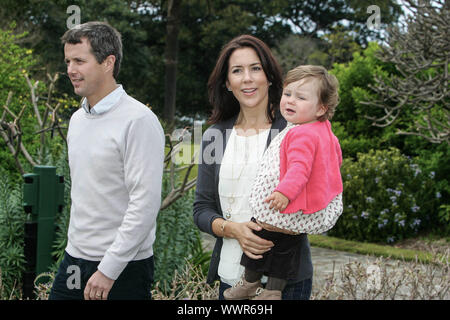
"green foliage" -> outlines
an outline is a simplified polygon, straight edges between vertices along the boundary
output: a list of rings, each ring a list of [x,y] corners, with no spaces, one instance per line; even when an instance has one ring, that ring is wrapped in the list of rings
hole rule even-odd
[[[2,71],[0,74],[0,101],[5,102],[9,91],[13,91],[16,96],[15,103],[11,109],[12,110],[17,112],[21,109],[14,109],[20,106],[19,102],[23,102],[23,97],[28,92],[25,78],[22,75],[35,65],[36,61],[32,55],[32,50],[21,47],[15,44],[28,34],[26,32],[16,35],[11,31],[16,25],[12,23],[9,30],[0,30],[0,70]]]
[[[56,162],[54,164],[57,169],[57,174],[64,176],[64,185],[65,183],[64,192],[65,205],[63,208],[61,215],[56,217],[55,222],[56,226],[55,237],[52,254],[55,258],[55,263],[52,267],[52,271],[56,271],[64,255],[64,252],[67,245],[67,235],[70,218],[71,202],[70,192],[71,188],[71,183],[67,152],[67,148],[64,148]]]
[[[329,59],[329,55],[326,52],[322,51],[323,43],[320,39],[316,39],[304,37],[298,35],[292,34],[278,43],[277,47],[272,50],[283,71],[286,73],[290,70],[300,65],[310,64],[317,65],[326,65]]]
[[[418,137],[414,136],[398,135],[397,130],[407,130],[420,115],[415,114],[411,111],[405,110],[401,115],[392,125],[385,127],[377,127],[372,125],[372,121],[367,116],[376,117],[384,116],[382,109],[367,105],[363,102],[377,100],[377,94],[369,87],[375,83],[375,78],[387,79],[392,75],[397,74],[394,64],[381,62],[377,57],[380,47],[375,43],[369,43],[368,47],[362,52],[354,52],[352,61],[348,63],[335,64],[331,72],[338,78],[340,102],[333,118],[333,126],[337,122],[338,131],[336,135],[340,140],[344,156],[355,158],[358,152],[366,152],[370,149],[385,149],[392,147],[400,149],[403,154],[411,156],[418,156],[421,150],[428,149],[433,152],[437,152],[438,145],[429,143]],[[388,105],[392,101],[386,101]]]
[[[347,131],[345,127],[338,121],[333,121],[332,124],[333,131],[338,138],[341,146],[344,157],[350,158],[355,156],[359,152],[363,153],[368,152],[373,144],[372,138],[362,135],[354,135],[350,133],[352,132]]]
[[[356,161],[345,159],[341,169],[344,185],[344,212],[334,228],[329,231],[329,235],[340,237],[351,240],[375,242],[392,242],[416,235],[420,231],[425,230],[429,231],[439,225],[438,208],[442,199],[439,195],[438,187],[435,183],[435,173],[425,171],[417,165],[417,160],[402,155],[398,149],[392,148],[388,150],[370,150],[367,154],[359,153]]]
[[[341,127],[337,135],[342,145],[344,157],[355,157],[357,152],[365,152],[372,148],[379,148],[387,142],[383,135],[383,129],[371,126],[371,122],[365,118],[367,107],[359,103],[362,97],[366,98],[370,92],[369,85],[373,83],[375,75],[382,75],[389,66],[383,64],[376,59],[375,54],[379,46],[375,43],[370,43],[368,47],[362,53],[356,52],[353,55],[353,60],[346,64],[335,64],[331,71],[337,78],[339,82],[339,91],[340,101],[333,119],[333,124],[337,121]]]
[[[304,35],[315,36],[320,33],[327,33],[337,25],[344,30],[349,30],[356,34],[358,43],[366,43],[368,36],[375,37],[381,37],[379,30],[374,30],[367,27],[367,21],[370,15],[366,12],[369,5],[376,5],[380,7],[381,22],[383,27],[397,20],[398,16],[401,11],[401,6],[394,1],[388,0],[372,0],[369,4],[365,1],[348,0],[316,1],[280,0],[270,1],[270,7],[277,13],[278,19],[288,20],[291,25],[295,25],[297,31]]]
[[[34,66],[36,62],[32,55],[32,50],[20,47],[15,43],[27,35],[27,33],[16,35],[10,30],[0,30],[0,105],[5,105],[10,91],[12,91],[13,95],[8,107],[14,114],[19,114],[23,105],[29,102],[28,96],[29,94],[24,74]],[[0,141],[0,162],[3,168],[10,170],[15,167],[13,159],[2,138]],[[24,127],[23,131],[29,134],[34,128],[29,128],[28,124],[32,122],[30,118],[30,113],[26,112],[23,118]],[[16,24],[11,24],[10,29],[14,28]]]
[[[43,165],[47,164],[50,158],[57,157],[61,151],[64,143],[60,136],[57,132],[48,130],[42,133],[36,133],[48,127],[50,119],[54,116],[52,113],[45,115],[48,104],[55,108],[59,104],[57,114],[59,119],[70,116],[74,110],[73,106],[78,104],[76,100],[69,98],[67,94],[60,95],[57,91],[48,95],[46,82],[39,81],[35,91],[36,101],[36,111],[33,106],[31,92],[26,80],[27,76],[33,86],[35,82],[30,75],[43,76],[43,72],[36,73],[36,59],[32,56],[33,50],[18,46],[16,42],[21,41],[27,34],[14,35],[11,30],[0,30],[0,68],[2,72],[0,76],[0,105],[6,105],[8,94],[13,93],[9,101],[8,109],[17,116],[25,106],[23,115],[18,122],[10,113],[2,113],[2,132],[9,136],[11,132],[6,129],[10,124],[16,125],[15,130],[20,133],[20,137],[12,136],[9,142],[17,150],[19,140],[36,163]],[[13,179],[20,181],[19,171],[11,151],[6,145],[4,139],[0,139],[0,158],[1,166],[8,171],[15,172]],[[31,171],[32,167],[19,152],[18,159],[25,171]],[[43,124],[39,123],[36,112],[38,112]],[[13,23],[10,28],[15,28]]]
[[[355,1],[348,3],[343,0],[332,1],[324,5],[316,1],[276,0],[272,1],[260,0],[217,0],[213,1],[183,0],[181,4],[180,15],[179,51],[177,73],[177,107],[178,115],[191,115],[200,114],[205,117],[210,110],[205,89],[207,80],[222,46],[234,37],[244,33],[252,34],[264,40],[273,49],[277,42],[303,28],[302,36],[318,38],[318,34],[326,34],[331,33],[335,25],[348,26],[343,29],[354,31],[353,26],[358,25],[356,36],[359,40],[363,39],[369,34],[373,36],[379,34],[381,30],[368,30],[365,23],[369,16],[366,11],[368,5]],[[13,0],[4,0],[0,9],[0,25],[4,26],[7,21],[15,20],[19,22],[18,30],[27,29],[31,35],[24,42],[37,53],[40,64],[52,72],[64,72],[63,49],[59,39],[66,30],[66,19],[70,16],[66,12],[68,5],[76,5],[81,8],[81,23],[94,20],[107,21],[122,33],[124,57],[118,81],[124,84],[125,90],[140,101],[153,107],[157,114],[161,114],[164,103],[164,52],[168,1],[82,0],[22,0],[19,5]],[[380,6],[383,25],[397,20],[399,13],[398,6],[393,0],[378,0],[371,3]],[[73,95],[71,85],[66,76],[61,78],[58,83],[58,90]],[[328,57],[318,50],[313,54],[314,61],[323,61]],[[292,27],[297,23],[299,27]]]
[[[185,258],[192,258],[194,255],[200,257],[198,245],[200,236],[199,231],[193,221],[192,208],[194,196],[193,190],[191,190],[184,196],[159,213],[157,220],[156,240],[154,244],[155,270],[155,283],[159,281],[162,288],[166,285],[169,285],[176,270],[181,271],[184,267],[186,262]],[[166,174],[163,179],[163,197],[167,194],[170,186],[168,177]]]
[[[438,215],[439,221],[443,224],[441,225],[445,228],[444,230],[447,235],[450,234],[450,205],[448,204],[444,204],[439,207],[439,210]]]
[[[384,63],[377,59],[378,45],[372,42],[362,53],[354,53],[352,61],[347,64],[335,64],[332,71],[337,77],[340,83],[340,102],[333,120],[333,129],[341,144],[344,158],[359,159],[353,163],[351,159],[345,160],[343,168],[343,178],[349,190],[344,190],[344,197],[353,208],[345,208],[347,214],[337,229],[332,232],[351,239],[384,241],[412,236],[420,230],[432,231],[441,234],[448,234],[450,228],[446,222],[447,215],[445,199],[449,199],[450,189],[447,179],[450,171],[450,165],[447,160],[450,155],[450,148],[448,144],[431,144],[420,137],[399,135],[395,132],[408,128],[417,116],[411,112],[405,111],[393,125],[384,128],[374,127],[366,116],[382,116],[381,110],[361,103],[376,98],[375,93],[369,88],[375,77],[386,79],[397,72],[393,64]],[[388,176],[382,175],[377,177],[374,172],[373,179],[362,170],[369,166],[378,166],[382,163],[373,156],[373,150],[380,150],[380,156],[392,147],[397,148],[402,156],[395,161],[386,159],[386,164],[392,167]],[[386,192],[388,188],[402,193],[404,203],[398,202],[398,208],[391,203],[390,196],[396,196]],[[416,176],[409,170],[405,161],[413,162],[408,165],[416,165],[421,172]],[[378,209],[366,207],[366,197],[375,199]],[[410,227],[411,223],[421,220],[420,228],[416,230]],[[379,215],[384,209],[389,210],[388,219]],[[399,222],[405,217],[404,227],[395,223],[395,213]],[[420,216],[407,208],[420,207]],[[359,176],[361,181],[346,178],[347,174],[352,177]],[[371,183],[375,177],[380,181],[380,185]],[[386,219],[390,222],[385,227],[379,228]],[[370,211],[370,217],[364,220],[364,215]],[[414,183],[410,182],[409,177],[414,177]],[[408,156],[415,160],[406,160]]]
[[[419,155],[415,158],[419,166],[428,176],[433,178],[434,182],[435,195],[430,195],[431,199],[434,199],[434,196],[438,198],[440,205],[435,208],[437,215],[437,220],[434,220],[433,229],[437,234],[448,235],[450,234],[450,205],[449,201],[450,197],[450,185],[448,178],[450,171],[450,163],[448,160],[450,157],[450,146],[444,142],[432,149],[428,148],[429,149],[422,148],[418,150]],[[427,142],[417,137],[422,143],[426,144]]]
[[[327,41],[328,46],[327,50],[329,57],[329,62],[331,66],[335,63],[344,63],[352,60],[353,54],[360,51],[361,49],[360,45],[354,40],[355,36],[349,32],[344,30],[343,26],[337,26],[331,29],[333,31],[321,37]]]
[[[202,241],[201,236],[197,236],[195,241],[194,248],[193,246],[191,256],[188,260],[188,263],[193,266],[197,268],[204,276],[206,278],[208,273],[212,251],[206,251],[204,250]]]
[[[0,289],[0,299],[19,298],[20,296],[21,280],[25,262],[23,249],[24,243],[24,224],[26,217],[22,207],[22,192],[19,184],[12,182],[7,171],[0,167],[0,260],[0,267],[2,286]]]

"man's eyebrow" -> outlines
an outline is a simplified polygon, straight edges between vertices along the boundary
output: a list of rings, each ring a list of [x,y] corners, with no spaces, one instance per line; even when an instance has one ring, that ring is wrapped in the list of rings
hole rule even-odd
[[[76,57],[71,59],[69,58],[65,58],[64,61],[68,61],[72,60],[77,61],[86,61],[85,59],[78,57]]]

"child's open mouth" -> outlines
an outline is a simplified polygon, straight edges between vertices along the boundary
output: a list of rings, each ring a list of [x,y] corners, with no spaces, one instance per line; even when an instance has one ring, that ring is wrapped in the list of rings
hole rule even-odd
[[[295,113],[295,110],[288,108],[286,108],[285,111],[290,114]]]

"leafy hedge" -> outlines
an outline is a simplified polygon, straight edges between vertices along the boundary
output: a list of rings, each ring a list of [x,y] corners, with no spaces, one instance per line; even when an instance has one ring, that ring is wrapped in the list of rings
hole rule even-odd
[[[439,184],[435,184],[435,172],[426,172],[412,159],[401,154],[398,149],[392,148],[388,150],[370,150],[367,154],[358,153],[357,160],[345,159],[341,169],[344,185],[344,212],[334,228],[330,230],[327,234],[351,240],[374,242],[392,242],[417,235],[420,230],[437,230],[442,223],[443,218],[438,214],[442,198],[439,188]]]
[[[0,270],[1,274],[0,299],[6,299],[20,297],[21,279],[21,275],[24,270],[25,262],[24,254],[23,250],[24,246],[24,224],[26,217],[22,205],[22,193],[19,185],[11,181],[7,172],[0,166]]]
[[[156,239],[154,245],[155,269],[155,283],[159,281],[162,290],[165,285],[170,286],[170,283],[176,271],[181,272],[184,268],[187,258],[192,258],[195,251],[199,249],[198,246],[200,235],[199,231],[193,221],[192,209],[194,198],[194,193],[191,189],[185,196],[180,198],[158,214],[157,223]],[[168,192],[169,180],[166,174],[163,179],[163,198]]]

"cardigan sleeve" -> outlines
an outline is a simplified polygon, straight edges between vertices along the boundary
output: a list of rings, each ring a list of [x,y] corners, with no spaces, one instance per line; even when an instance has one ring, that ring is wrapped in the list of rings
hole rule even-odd
[[[213,127],[211,127],[203,134],[199,157],[198,172],[196,186],[195,198],[193,206],[193,214],[194,222],[202,232],[206,232],[216,237],[212,230],[212,224],[215,219],[223,217],[216,201],[216,185],[215,172],[217,163],[217,159],[222,159],[216,152],[223,152],[223,136],[220,130]]]
[[[280,162],[284,155],[286,171],[284,175],[280,171],[280,181],[275,191],[279,191],[287,197],[291,201],[295,200],[301,193],[309,179],[317,148],[317,141],[318,137],[312,132],[308,130],[304,130],[301,126],[291,130],[282,141],[280,152]],[[282,164],[280,163],[280,170]]]

